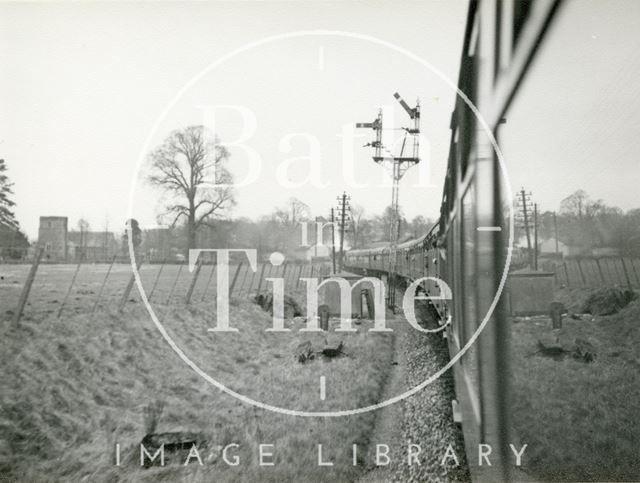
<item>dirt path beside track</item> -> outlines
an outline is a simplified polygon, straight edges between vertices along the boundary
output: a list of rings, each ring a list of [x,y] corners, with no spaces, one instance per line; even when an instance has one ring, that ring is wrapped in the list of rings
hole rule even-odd
[[[366,463],[367,473],[357,481],[361,483],[443,481],[469,481],[461,428],[452,421],[451,400],[455,397],[452,373],[448,372],[415,394],[401,401],[376,411],[376,424],[370,438]],[[395,330],[393,366],[390,370],[383,394],[383,401],[394,397],[418,385],[441,367],[447,363],[449,354],[441,333],[426,333],[415,331],[400,314],[394,317],[390,314],[388,325]],[[376,444],[388,445],[389,465],[376,466]],[[437,327],[431,310],[418,310],[420,322],[431,328]],[[408,444],[420,445],[419,462],[408,463]],[[443,456],[450,444],[459,458],[459,467],[450,459],[442,466]],[[387,458],[381,457],[380,462],[385,463]],[[386,447],[382,447],[380,452],[385,452]]]

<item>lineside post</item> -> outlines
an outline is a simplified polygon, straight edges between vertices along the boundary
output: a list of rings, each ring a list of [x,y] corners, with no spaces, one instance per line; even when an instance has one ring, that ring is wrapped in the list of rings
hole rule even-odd
[[[286,286],[287,282],[286,278],[287,268],[288,262],[285,261],[282,266],[283,268],[282,279],[283,277],[283,283],[286,291]]]
[[[331,216],[332,238],[332,266],[333,272],[335,275],[336,271],[336,260],[335,239],[335,215],[334,208],[332,208],[331,211]]]
[[[620,257],[621,262],[623,269],[627,285],[631,291],[633,288],[627,269],[626,264],[625,266],[624,258],[622,257]]]
[[[248,286],[246,295],[249,296],[251,295],[251,291],[257,274],[257,269],[256,272],[253,272],[252,270],[251,278]]]
[[[152,288],[150,292],[148,297],[148,301],[151,301],[151,299],[156,288],[158,283],[164,267],[166,263],[166,257],[163,261],[157,274]]]
[[[634,274],[636,280],[640,285],[640,277],[639,277],[637,272],[636,271],[633,258],[630,258],[630,262],[631,268]]]
[[[185,301],[188,306],[191,300],[194,289],[202,267],[202,262],[200,258],[198,258],[195,271],[193,275],[187,292]]]
[[[537,203],[534,203],[534,270],[538,272],[538,207]]]
[[[207,292],[211,282],[216,269],[216,264],[212,262],[212,267],[205,287],[202,296],[201,301],[205,301]]]
[[[167,303],[171,303],[170,302],[173,296],[179,278],[182,270],[184,266],[184,264],[180,264],[177,274],[167,299]]]
[[[300,283],[300,279],[301,279],[304,266],[304,263],[300,263],[300,267],[298,273],[298,275],[296,281],[296,288],[298,288]]]
[[[231,284],[229,288],[229,297],[233,296],[233,291],[236,283],[244,261],[240,261],[237,267]]]
[[[57,318],[60,318],[65,306],[69,296],[71,294],[72,288],[79,272],[82,262],[82,257],[80,257],[69,286],[65,296],[62,302],[57,314]]]
[[[121,313],[123,312],[125,305],[130,295],[132,289],[135,282],[135,275],[133,272],[128,282],[118,307],[118,312]],[[142,264],[142,256],[136,262],[136,270],[138,270]]]
[[[18,326],[21,316],[29,296],[32,285],[44,251],[44,247],[39,247],[36,253],[35,258],[24,285],[12,322],[14,328]]]
[[[576,258],[577,265],[578,267],[582,282],[584,287],[588,286],[580,261],[580,258]]]
[[[244,286],[247,279],[248,278],[250,269],[246,271],[245,272],[243,276],[239,285],[239,288],[238,297],[241,297],[242,295]]]
[[[102,294],[108,278],[117,257],[117,255],[114,255],[112,259],[104,279],[99,290],[96,300],[92,309],[92,313],[94,313],[101,299]]]
[[[262,267],[260,272],[260,276],[258,281],[257,294],[258,295],[260,295],[261,290],[262,282],[264,275],[265,269],[267,265],[266,262],[263,262]]]
[[[595,258],[596,264],[601,280],[601,281],[604,285],[605,282],[605,278],[598,258]]]

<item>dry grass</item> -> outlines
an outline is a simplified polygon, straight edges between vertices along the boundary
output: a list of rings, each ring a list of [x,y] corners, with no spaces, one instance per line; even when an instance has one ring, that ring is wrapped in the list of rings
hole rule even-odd
[[[0,422],[0,475],[11,481],[342,481],[355,479],[363,468],[351,464],[351,444],[359,443],[363,455],[374,421],[375,413],[336,419],[303,418],[281,415],[254,408],[240,402],[206,383],[180,360],[161,337],[140,305],[131,303],[122,317],[112,309],[98,311],[94,317],[80,311],[89,304],[80,297],[75,308],[58,320],[50,310],[41,310],[42,299],[34,298],[32,310],[17,330],[3,329],[0,346],[3,367]],[[269,404],[310,411],[345,409],[376,403],[380,396],[392,358],[392,335],[365,333],[368,323],[363,322],[358,333],[345,337],[347,356],[327,362],[320,359],[301,366],[293,358],[294,347],[311,336],[299,334],[300,323],[293,325],[293,334],[264,333],[272,318],[247,300],[234,300],[231,309],[231,325],[242,330],[237,334],[211,334],[205,329],[214,322],[214,307],[200,303],[188,309],[164,306],[158,310],[160,318],[181,347],[203,369],[234,390]],[[194,461],[185,467],[169,455],[166,467],[139,468],[137,446],[148,430],[160,432],[183,431],[202,434],[208,445],[202,452],[204,467]],[[205,459],[211,450],[231,442],[239,443],[240,467]],[[259,443],[274,443],[275,467],[258,467],[257,461]],[[334,467],[317,467],[317,444],[323,444],[325,457],[335,462]],[[319,379],[323,374],[327,380],[327,400],[319,398]],[[114,467],[114,449],[117,442],[121,445],[123,466]],[[12,308],[16,297],[0,299],[0,314]],[[58,285],[48,273],[52,291]]]
[[[594,346],[597,356],[595,363],[585,363],[569,358],[558,360],[534,355],[538,338],[551,332],[549,319],[530,319],[513,325],[513,344],[514,426],[521,441],[528,444],[525,461],[525,470],[536,479],[559,481],[640,481],[640,459],[637,454],[640,443],[640,422],[638,415],[640,396],[640,329],[640,302],[636,301],[615,315],[584,320],[564,319],[563,337],[571,339],[580,338],[588,341]]]
[[[40,318],[57,312],[64,298],[76,267],[71,264],[40,264],[24,314],[26,318]],[[139,272],[147,297],[151,296],[154,305],[169,305],[183,303],[193,275],[189,272],[187,267],[174,264],[168,264],[161,268],[160,264],[143,264],[140,268]],[[88,263],[82,265],[64,309],[64,314],[85,313],[91,310],[98,297],[98,293],[108,271],[109,265]],[[0,283],[0,318],[9,311],[14,309],[30,267],[23,264],[10,265],[0,265],[0,273],[4,278]],[[113,264],[97,308],[105,309],[115,306],[120,302],[125,287],[131,276],[131,264]],[[192,303],[211,301],[216,292],[215,271],[212,276],[213,265],[203,266],[193,292]],[[250,293],[256,293],[260,269],[254,275],[248,264],[244,264],[237,279],[234,291],[234,296],[245,298]],[[296,282],[300,267],[290,267],[285,276],[287,295],[303,291],[304,284]],[[140,297],[135,286],[129,298],[129,305],[140,303]],[[275,270],[265,270],[264,276],[281,277],[282,269],[277,274]],[[302,277],[309,277],[311,266],[304,265]],[[232,280],[237,267],[233,265],[228,268]],[[262,291],[266,290],[270,287],[263,280]],[[317,265],[313,275],[319,275]],[[160,273],[157,285],[155,280]]]

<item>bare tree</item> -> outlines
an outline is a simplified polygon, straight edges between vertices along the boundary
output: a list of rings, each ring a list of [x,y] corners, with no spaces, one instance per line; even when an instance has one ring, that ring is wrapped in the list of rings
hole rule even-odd
[[[310,214],[309,206],[300,200],[291,196],[283,207],[277,208],[273,215],[273,219],[279,226],[278,231],[280,236],[278,245],[285,251],[291,251],[299,244],[300,238],[300,233],[299,228],[300,222],[309,220]]]
[[[229,185],[232,179],[231,175],[224,165],[229,156],[228,151],[216,141],[214,137],[202,126],[190,126],[183,129],[174,131],[165,139],[163,143],[150,153],[151,173],[148,178],[151,184],[163,190],[167,198],[165,216],[172,216],[171,227],[182,218],[186,219],[187,231],[187,249],[195,248],[197,231],[204,224],[209,224],[213,218],[220,215],[235,204],[233,191]]]
[[[361,243],[360,244],[361,238],[363,221],[365,210],[363,206],[357,204],[353,204],[350,209],[351,215],[351,224],[352,246],[355,249],[360,247]]]
[[[604,207],[602,200],[592,200],[585,190],[578,190],[561,201],[560,210],[561,214],[573,216],[580,220],[587,218],[592,218],[602,211]]]
[[[433,223],[422,215],[416,215],[412,220],[410,224],[411,230],[411,235],[413,238],[417,238],[423,235],[425,235]]]
[[[394,213],[392,206],[387,206],[382,215],[375,216],[375,222],[379,239],[389,242],[391,241],[392,225],[393,222],[397,223],[400,228],[399,233],[401,232],[403,227],[406,227],[406,220],[400,207],[397,219]]]
[[[277,209],[275,213],[276,218],[286,227],[296,227],[301,221],[305,221],[309,218],[310,214],[309,206],[300,200],[294,197],[290,197],[287,201],[285,206]]]

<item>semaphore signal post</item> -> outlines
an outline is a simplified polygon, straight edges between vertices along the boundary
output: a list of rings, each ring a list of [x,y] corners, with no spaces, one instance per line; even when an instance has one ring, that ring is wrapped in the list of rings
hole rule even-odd
[[[396,255],[400,232],[399,227],[399,182],[409,168],[419,163],[420,105],[418,99],[414,108],[412,109],[396,91],[394,97],[410,117],[411,123],[410,127],[402,127],[405,132],[398,157],[382,143],[383,120],[383,114],[380,108],[377,118],[371,123],[357,123],[355,128],[369,128],[374,130],[375,140],[368,143],[364,147],[374,147],[373,161],[390,170],[393,182],[392,189],[392,199],[391,203],[392,217],[389,229],[390,233],[389,273],[391,274],[389,282],[388,307],[395,309],[395,289],[393,285],[393,280],[396,273]],[[409,156],[405,156],[405,149],[407,149],[407,140],[411,146],[412,151]]]

